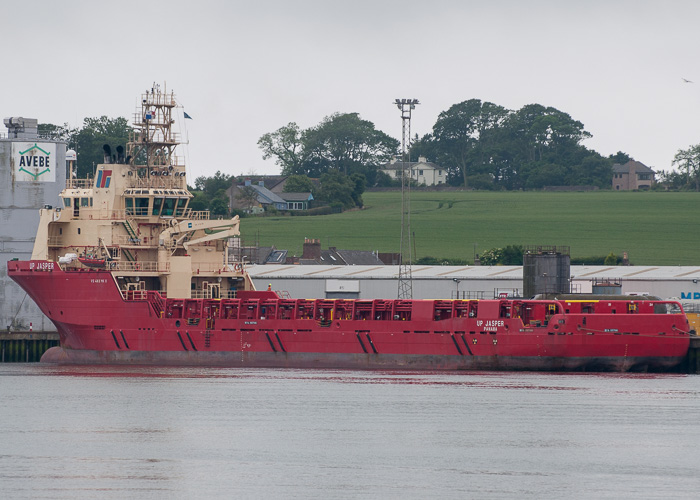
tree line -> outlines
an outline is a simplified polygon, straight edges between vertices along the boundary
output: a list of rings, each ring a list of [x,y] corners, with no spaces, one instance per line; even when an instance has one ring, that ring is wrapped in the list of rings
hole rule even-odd
[[[430,134],[413,138],[409,146],[409,159],[413,161],[422,156],[435,163],[447,171],[449,185],[475,189],[501,190],[540,189],[546,186],[594,186],[605,189],[611,186],[613,164],[629,162],[630,156],[623,152],[605,157],[584,145],[584,141],[592,136],[580,121],[553,107],[533,103],[516,110],[476,99],[470,99],[453,105],[438,116]],[[363,175],[368,187],[392,186],[392,179],[379,170],[381,166],[400,156],[399,141],[376,129],[373,123],[362,119],[358,113],[336,113],[323,119],[318,125],[305,129],[292,122],[274,131],[265,134],[257,141],[265,159],[273,158],[284,175],[296,174],[317,178],[328,172]],[[660,171],[657,177],[660,189],[679,189],[700,191],[700,143],[678,151],[672,163],[680,170]]]
[[[564,112],[537,104],[527,105],[515,112],[493,103],[472,99],[454,105],[440,114],[430,133],[421,138],[415,137],[410,144],[410,160],[423,156],[444,168],[448,174],[448,184],[477,189],[537,189],[545,186],[588,185],[606,187],[611,184],[613,157],[605,158],[581,143],[592,135],[585,130],[583,124]],[[390,184],[379,168],[399,155],[399,141],[376,129],[373,123],[363,119],[356,113],[335,113],[315,126],[304,130],[293,122],[262,136],[258,142],[264,159],[274,158],[284,174],[297,174],[316,177],[330,171],[364,175],[369,186],[381,186]]]
[[[411,153],[429,158],[449,171],[449,184],[478,189],[537,189],[547,186],[576,186],[581,185],[607,187],[611,184],[613,158],[605,158],[581,144],[592,135],[584,129],[584,125],[565,112],[538,104],[531,104],[514,111],[493,103],[472,99],[454,105],[439,115],[430,133],[412,143]]]
[[[103,116],[84,119],[82,127],[71,127],[67,123],[61,126],[52,124],[38,124],[38,131],[39,135],[48,139],[64,141],[68,144],[68,148],[75,150],[77,155],[76,172],[78,178],[84,178],[94,174],[96,165],[104,163],[103,145],[109,144],[113,152],[118,145],[125,147],[132,129],[127,119],[123,117],[113,118]]]
[[[547,186],[596,186],[607,189],[611,184],[613,163],[625,163],[630,157],[621,152],[606,158],[584,146],[583,142],[591,136],[582,123],[556,108],[530,104],[514,111],[493,103],[471,99],[453,105],[439,115],[429,134],[413,138],[409,146],[411,161],[422,156],[446,169],[448,185],[474,189],[537,189]],[[264,159],[274,159],[282,174],[291,176],[287,184],[291,191],[312,192],[317,204],[333,204],[343,208],[362,207],[362,194],[367,187],[392,186],[392,180],[379,169],[400,154],[400,141],[375,128],[372,122],[361,118],[358,113],[333,113],[315,126],[303,130],[293,122],[260,137],[258,144]],[[39,133],[44,137],[66,141],[78,154],[77,173],[81,178],[93,174],[96,165],[103,162],[102,145],[125,145],[132,131],[127,119],[102,117],[85,118],[82,127],[39,124]],[[700,143],[678,151],[672,163],[679,169],[659,172],[657,179],[667,188],[700,190]],[[221,193],[222,186],[230,187],[235,177],[219,171],[212,178],[197,178],[193,188],[195,206],[208,207],[215,213],[223,215],[229,203]]]

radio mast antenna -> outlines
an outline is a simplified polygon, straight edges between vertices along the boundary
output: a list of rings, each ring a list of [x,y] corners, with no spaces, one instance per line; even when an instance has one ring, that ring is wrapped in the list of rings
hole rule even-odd
[[[401,230],[398,294],[398,299],[412,299],[412,253],[410,219],[410,182],[411,178],[410,153],[407,149],[407,143],[410,139],[410,130],[411,112],[420,102],[416,99],[395,99],[395,103],[401,112],[402,122],[402,130],[401,187],[402,197]]]

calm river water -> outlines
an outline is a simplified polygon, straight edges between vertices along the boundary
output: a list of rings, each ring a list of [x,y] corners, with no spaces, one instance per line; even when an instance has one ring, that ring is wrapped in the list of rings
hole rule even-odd
[[[700,487],[700,376],[668,375],[607,375],[523,373],[441,373],[84,367],[56,367],[36,364],[0,365],[0,497],[9,499],[240,498],[396,498],[697,498]]]

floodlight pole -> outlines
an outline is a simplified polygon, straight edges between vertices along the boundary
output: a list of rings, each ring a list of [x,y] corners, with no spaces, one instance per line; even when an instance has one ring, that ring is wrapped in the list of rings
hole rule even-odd
[[[410,222],[410,180],[412,176],[410,169],[410,152],[407,152],[407,143],[410,139],[410,128],[411,112],[420,102],[416,99],[395,99],[395,103],[401,111],[402,121],[402,156],[401,160],[402,166],[401,182],[402,194],[401,233],[399,264],[398,299],[412,299],[412,252]]]

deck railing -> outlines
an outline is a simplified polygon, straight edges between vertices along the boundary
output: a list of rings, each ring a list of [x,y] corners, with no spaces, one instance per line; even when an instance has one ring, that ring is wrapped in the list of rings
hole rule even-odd
[[[90,178],[77,179],[68,178],[66,181],[66,188],[71,189],[88,189],[94,187],[94,179]]]
[[[170,272],[170,262],[144,261],[106,261],[103,268],[83,266],[77,259],[70,264],[62,265],[62,270],[69,272],[82,272],[89,269],[96,270],[104,269],[110,271],[154,273],[164,274]]]
[[[237,271],[241,271],[241,270],[233,266],[224,265],[223,263],[206,263],[192,262],[192,271],[194,274],[209,273],[220,273],[224,272],[227,273],[233,270]]]

